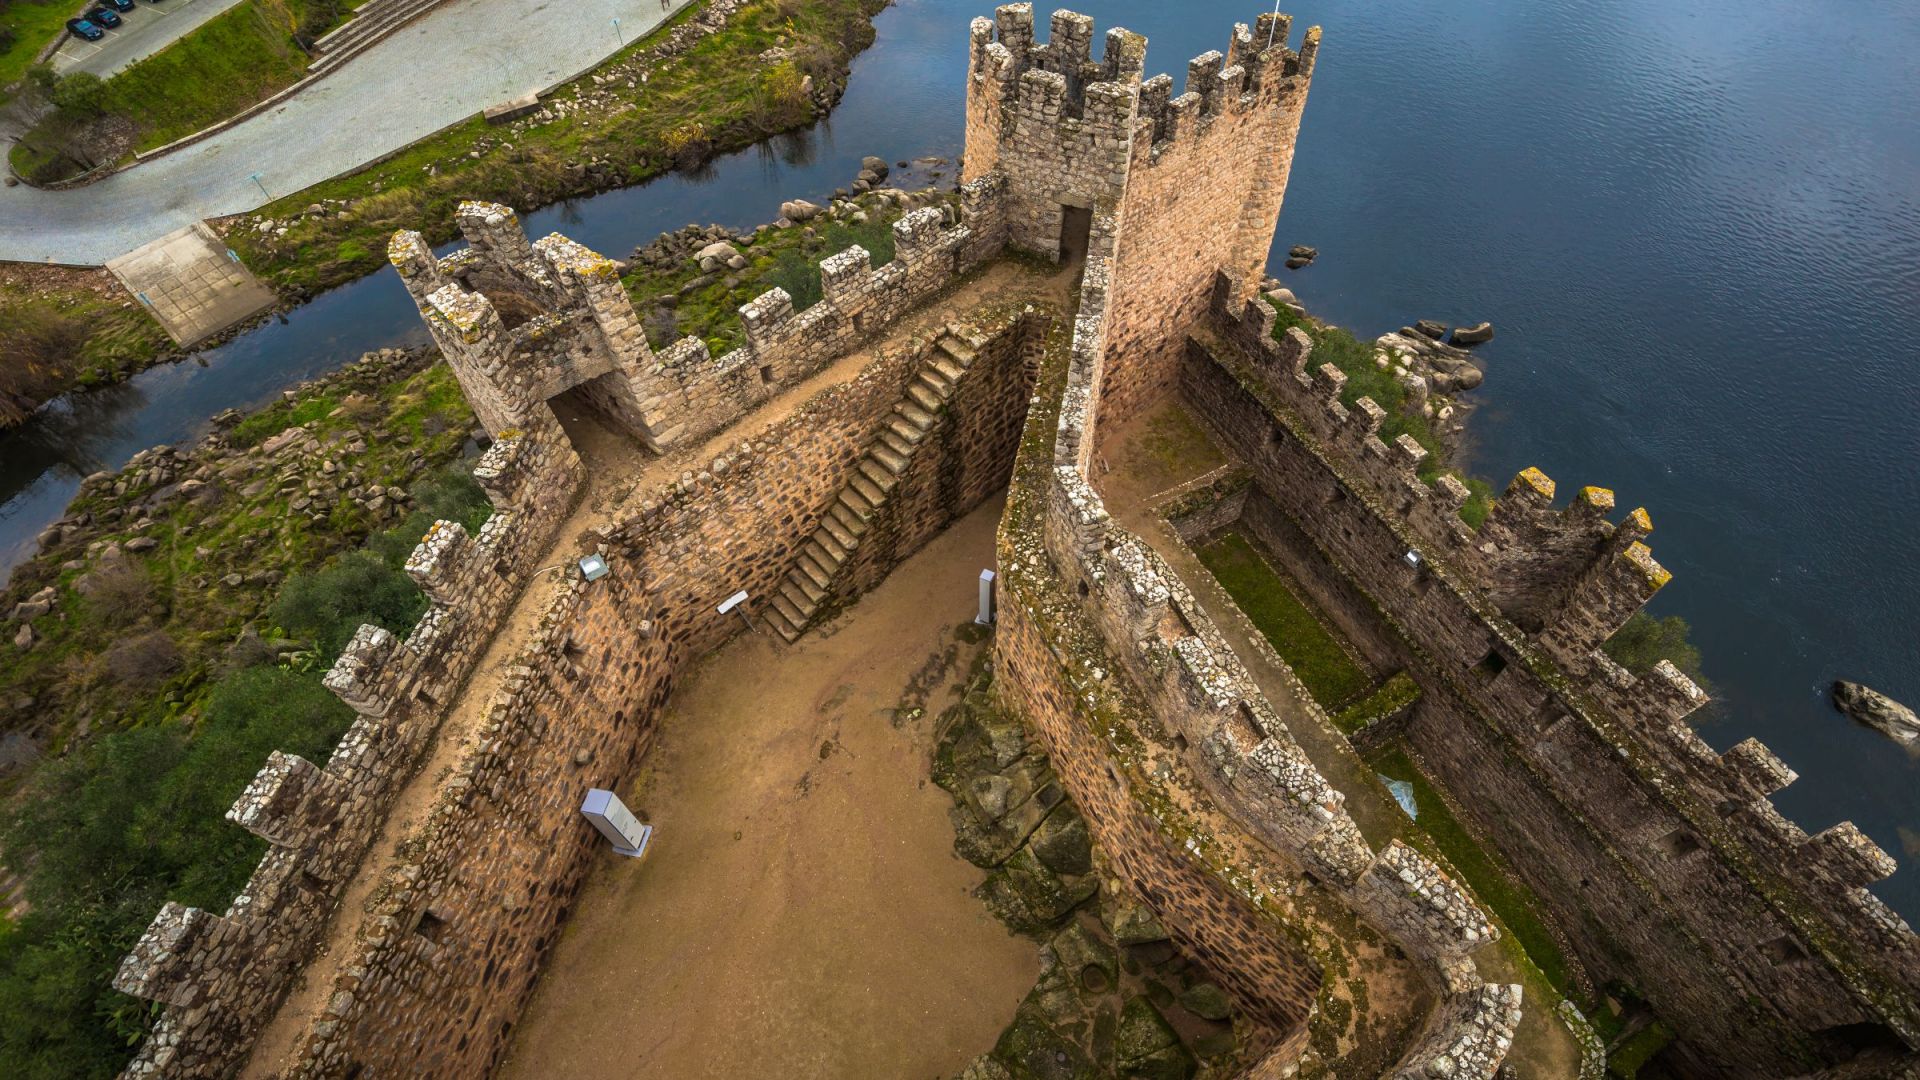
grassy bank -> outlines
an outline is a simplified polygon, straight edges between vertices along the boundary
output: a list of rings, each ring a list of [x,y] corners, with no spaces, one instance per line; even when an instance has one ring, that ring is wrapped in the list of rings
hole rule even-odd
[[[1300,328],[1313,341],[1312,364],[1331,363],[1347,377],[1339,399],[1350,408],[1362,397],[1369,397],[1388,414],[1378,433],[1381,439],[1390,444],[1401,435],[1408,435],[1428,452],[1420,467],[1420,476],[1431,485],[1444,472],[1453,472],[1467,487],[1471,496],[1460,512],[1461,518],[1476,529],[1484,520],[1493,503],[1492,489],[1484,480],[1448,468],[1448,451],[1426,418],[1417,411],[1406,409],[1408,392],[1388,369],[1379,368],[1374,361],[1374,347],[1343,328],[1325,325],[1297,315],[1284,306],[1269,300],[1277,315],[1273,333],[1278,340],[1291,328]]]
[[[24,77],[34,58],[45,45],[64,32],[64,22],[76,12],[78,5],[70,0],[6,0],[0,7],[0,104],[10,99],[9,89]]]
[[[344,375],[296,402],[278,404],[235,427],[234,442],[255,447],[201,460],[218,493],[154,506],[153,464],[137,464],[81,499],[76,512],[127,523],[91,532],[21,568],[1,607],[53,590],[52,610],[30,618],[36,637],[29,650],[0,645],[0,699],[12,724],[53,717],[66,750],[15,782],[4,818],[4,865],[24,873],[27,912],[0,924],[0,1075],[11,1077],[108,1077],[119,1071],[156,1015],[150,1006],[109,989],[121,958],[168,898],[220,912],[245,883],[266,845],[223,819],[224,812],[274,748],[322,762],[353,716],[319,681],[356,626],[368,621],[405,634],[426,606],[401,564],[432,519],[445,517],[477,528],[490,508],[456,456],[473,420],[443,364],[377,386]],[[380,480],[408,485],[404,511],[377,515],[350,492]],[[362,478],[317,498],[296,492],[278,478],[309,471],[309,476]]]
[[[152,55],[102,82],[90,75],[68,74],[50,89],[53,108],[12,147],[10,161],[15,171],[35,182],[52,183],[174,141],[234,115],[299,80],[309,61],[294,39],[304,9],[284,0],[245,0]]]
[[[818,111],[813,95],[842,85],[850,58],[873,41],[871,18],[884,4],[878,0],[746,0],[720,30],[699,38],[677,55],[659,57],[661,34],[691,33],[703,8],[688,8],[650,38],[627,48],[595,70],[601,84],[586,76],[555,90],[543,116],[492,128],[476,117],[419,142],[387,160],[288,197],[234,221],[227,237],[255,272],[283,289],[314,291],[381,268],[390,233],[401,228],[419,229],[436,242],[454,237],[453,210],[462,199],[491,199],[527,211],[570,196],[636,183],[812,122]]]
[[[66,389],[116,382],[172,351],[172,343],[158,324],[103,271],[30,270],[25,274],[0,269],[0,429],[25,419],[36,404]],[[56,279],[46,284],[30,284],[29,276]]]

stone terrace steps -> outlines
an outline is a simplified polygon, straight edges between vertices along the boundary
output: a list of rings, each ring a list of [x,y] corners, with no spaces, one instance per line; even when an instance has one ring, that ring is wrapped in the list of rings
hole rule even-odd
[[[772,597],[765,621],[789,644],[801,637],[829,592],[836,575],[857,546],[911,462],[914,453],[931,432],[956,385],[977,354],[967,342],[949,333],[939,337],[930,357],[882,425],[850,479],[815,532],[801,547],[796,563]]]
[[[346,23],[316,40],[312,50],[315,58],[308,71],[309,77],[328,72],[446,0],[368,0]]]

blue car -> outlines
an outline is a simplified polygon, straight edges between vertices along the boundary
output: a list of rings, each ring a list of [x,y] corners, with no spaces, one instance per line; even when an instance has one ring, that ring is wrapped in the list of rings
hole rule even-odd
[[[123,21],[115,11],[103,5],[96,5],[85,14],[85,19],[97,25],[111,29],[122,25]]]
[[[85,18],[74,18],[67,21],[66,26],[70,33],[87,41],[100,41],[105,35],[104,29]]]
[[[110,6],[119,12],[128,12],[133,10],[135,6],[134,0],[102,0],[102,6]]]

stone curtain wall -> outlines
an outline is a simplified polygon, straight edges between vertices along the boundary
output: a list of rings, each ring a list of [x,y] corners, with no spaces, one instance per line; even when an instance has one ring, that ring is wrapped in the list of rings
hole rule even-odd
[[[631,519],[609,530],[599,547],[613,570],[591,584],[572,570],[488,711],[481,736],[442,788],[427,823],[408,844],[409,858],[384,879],[375,934],[357,943],[362,955],[344,967],[326,1013],[307,1033],[295,1076],[482,1076],[497,1063],[582,882],[606,845],[577,812],[589,787],[618,788],[638,765],[679,673],[742,629],[739,613],[719,614],[717,603],[740,588],[760,603],[777,586],[943,328],[877,358],[857,378],[821,391],[778,425],[723,449]],[[895,496],[901,518],[860,576],[870,584],[1005,481],[1016,443],[1005,436],[1007,402],[1018,425],[1048,313],[1023,308],[982,315],[966,332],[982,349],[955,402],[926,476],[905,478]]]
[[[798,313],[784,289],[772,289],[740,308],[747,344],[715,358],[701,339],[686,336],[654,353],[613,262],[556,233],[529,244],[512,209],[495,204],[464,202],[456,215],[470,246],[436,259],[417,232],[396,232],[388,252],[485,426],[495,433],[516,428],[540,402],[579,386],[592,404],[657,451],[709,436],[874,335],[985,260],[998,254],[1004,244],[1004,182],[970,183],[962,193],[963,225],[951,222],[951,211],[923,207],[894,222],[895,259],[878,268],[858,245],[821,261],[823,300]]]
[[[550,416],[545,426],[496,440],[474,471],[495,508],[476,538],[454,523],[438,522],[406,563],[430,600],[430,609],[404,642],[376,627],[363,626],[324,681],[359,715],[322,767],[276,751],[227,815],[272,845],[248,884],[222,915],[168,903],[129,955],[115,978],[116,988],[166,1007],[126,1076],[216,1076],[232,1071],[311,953],[400,786],[413,773],[452,696],[478,659],[583,478],[579,460]]]
[[[996,642],[1003,692],[1036,725],[1068,789],[1123,875],[1183,944],[1209,962],[1224,962],[1222,978],[1252,1011],[1286,1034],[1265,1067],[1278,1072],[1302,1054],[1308,1017],[1322,978],[1318,964],[1281,921],[1258,913],[1259,904],[1202,861],[1191,838],[1181,851],[1156,808],[1155,780],[1131,766],[1105,710],[1145,713],[1184,741],[1182,756],[1232,822],[1327,885],[1330,893],[1428,967],[1444,1002],[1396,1073],[1413,1076],[1432,1066],[1459,1076],[1492,1077],[1519,1019],[1520,987],[1483,985],[1468,954],[1495,936],[1485,914],[1425,857],[1397,843],[1376,856],[1344,809],[1344,797],[1321,777],[1268,705],[1210,620],[1152,550],[1110,521],[1087,479],[1087,457],[1105,406],[1093,394],[1108,363],[1106,279],[1113,259],[1112,218],[1096,213],[1078,318],[1066,354],[1057,413],[1034,413],[998,545],[1006,595]]]
[[[1374,625],[1361,639],[1397,641],[1423,693],[1406,735],[1468,816],[1534,887],[1597,980],[1620,978],[1642,992],[1681,1034],[1676,1052],[1707,1074],[1795,1075],[1870,1043],[1882,1055],[1920,1042],[1920,952],[1908,927],[1864,887],[1893,870],[1892,861],[1847,822],[1810,838],[1776,811],[1767,797],[1793,779],[1792,771],[1755,739],[1717,753],[1683,723],[1706,697],[1669,664],[1635,679],[1595,650],[1666,578],[1641,541],[1652,526],[1644,510],[1610,524],[1611,493],[1589,487],[1565,510],[1552,509],[1553,483],[1533,469],[1518,477],[1477,534],[1454,513],[1465,492],[1427,486],[1417,477],[1418,448],[1380,442],[1378,408],[1340,406],[1338,371],[1313,364],[1303,334],[1274,342],[1270,307],[1232,304],[1233,291],[1222,287],[1216,324],[1191,345],[1181,384],[1195,411],[1251,469],[1263,501],[1280,510],[1297,535],[1281,535],[1253,512],[1244,521],[1284,556],[1310,543],[1313,556],[1289,568],[1308,581],[1332,567],[1368,601],[1357,610],[1338,587],[1315,590],[1346,621]]]
[[[1287,48],[1290,17],[1263,14],[1253,29],[1236,25],[1225,56],[1214,50],[1188,64],[1184,93],[1172,97],[1172,79],[1161,74],[1143,84],[1120,217],[1109,348],[1125,361],[1111,366],[1100,388],[1103,413],[1118,424],[1175,387],[1187,332],[1207,317],[1217,271],[1228,271],[1233,281],[1258,285],[1272,243],[1320,39],[1318,27],[1306,31],[1298,53]]]

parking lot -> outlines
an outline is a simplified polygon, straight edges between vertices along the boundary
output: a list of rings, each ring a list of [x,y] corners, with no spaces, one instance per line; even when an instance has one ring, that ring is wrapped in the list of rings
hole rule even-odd
[[[194,29],[237,4],[240,0],[140,0],[134,10],[120,14],[123,23],[117,28],[108,30],[101,41],[91,43],[69,35],[50,60],[54,69],[62,73],[84,71],[105,78],[157,52]]]

